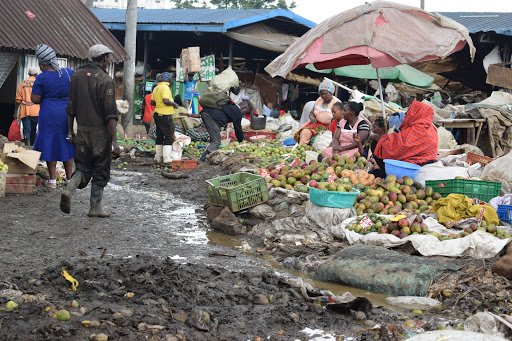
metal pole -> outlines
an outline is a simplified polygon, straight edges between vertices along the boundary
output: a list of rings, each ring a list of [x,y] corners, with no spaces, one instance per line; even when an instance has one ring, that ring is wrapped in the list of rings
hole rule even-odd
[[[129,59],[124,62],[123,73],[123,98],[129,102],[129,109],[127,114],[123,115],[121,122],[126,134],[132,124],[133,118],[134,92],[135,63],[136,57],[136,44],[137,22],[137,0],[128,0],[127,6],[126,17],[125,44],[125,49],[128,55]]]
[[[376,70],[377,77],[379,88],[379,93],[381,105],[382,112],[383,114],[383,118],[386,119],[386,114],[384,102],[383,97],[383,90],[380,77],[379,68],[375,68]]]
[[[421,0],[420,3],[420,8],[423,10],[425,10],[425,0]]]
[[[231,66],[233,65],[233,39],[229,38],[229,60],[228,65]]]

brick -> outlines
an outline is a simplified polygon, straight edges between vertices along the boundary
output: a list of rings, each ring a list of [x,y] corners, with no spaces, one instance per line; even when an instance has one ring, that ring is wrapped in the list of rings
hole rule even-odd
[[[21,184],[6,184],[5,191],[6,194],[30,194],[35,193],[37,187],[35,185]]]
[[[37,176],[36,175],[16,174],[7,174],[6,179],[6,184],[21,184],[32,185],[36,185]]]

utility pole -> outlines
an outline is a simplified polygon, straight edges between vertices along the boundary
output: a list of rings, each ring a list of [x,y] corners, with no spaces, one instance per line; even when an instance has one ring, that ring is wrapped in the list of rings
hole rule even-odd
[[[420,8],[423,10],[425,10],[425,0],[420,0]]]
[[[124,62],[123,73],[123,98],[129,102],[129,112],[123,115],[121,123],[126,134],[132,124],[133,120],[134,93],[135,87],[134,81],[135,73],[136,49],[137,18],[137,0],[128,0],[127,7],[125,25],[125,49],[128,55],[129,59]]]

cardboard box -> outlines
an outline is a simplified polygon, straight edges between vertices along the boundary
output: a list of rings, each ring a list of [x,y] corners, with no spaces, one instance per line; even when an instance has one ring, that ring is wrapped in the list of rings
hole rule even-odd
[[[13,143],[6,143],[2,153],[0,153],[0,160],[5,163],[8,167],[8,174],[36,174],[36,170],[40,157],[41,153],[37,151],[30,150],[20,147]]]
[[[5,193],[16,194],[26,194],[35,193],[37,186],[37,175],[17,174],[7,174],[6,177]]]
[[[201,68],[200,47],[190,47],[182,50],[181,55],[181,66],[183,70],[184,74],[190,73],[201,72]]]
[[[512,89],[512,74],[511,63],[505,63],[505,67],[501,64],[491,64],[488,69],[488,72],[486,82],[488,84],[508,89]]]

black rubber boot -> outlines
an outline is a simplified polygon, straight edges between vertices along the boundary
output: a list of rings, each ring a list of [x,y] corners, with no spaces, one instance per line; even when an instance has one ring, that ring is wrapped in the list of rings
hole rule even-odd
[[[92,183],[91,186],[90,209],[88,216],[93,217],[105,218],[110,217],[111,213],[112,212],[104,210],[102,203],[102,199],[104,187],[102,187],[96,184]]]
[[[80,184],[82,180],[82,173],[79,171],[75,171],[72,177],[68,182],[66,187],[63,191],[61,195],[60,208],[63,213],[69,214],[71,207],[71,201],[74,194],[76,190]]]

